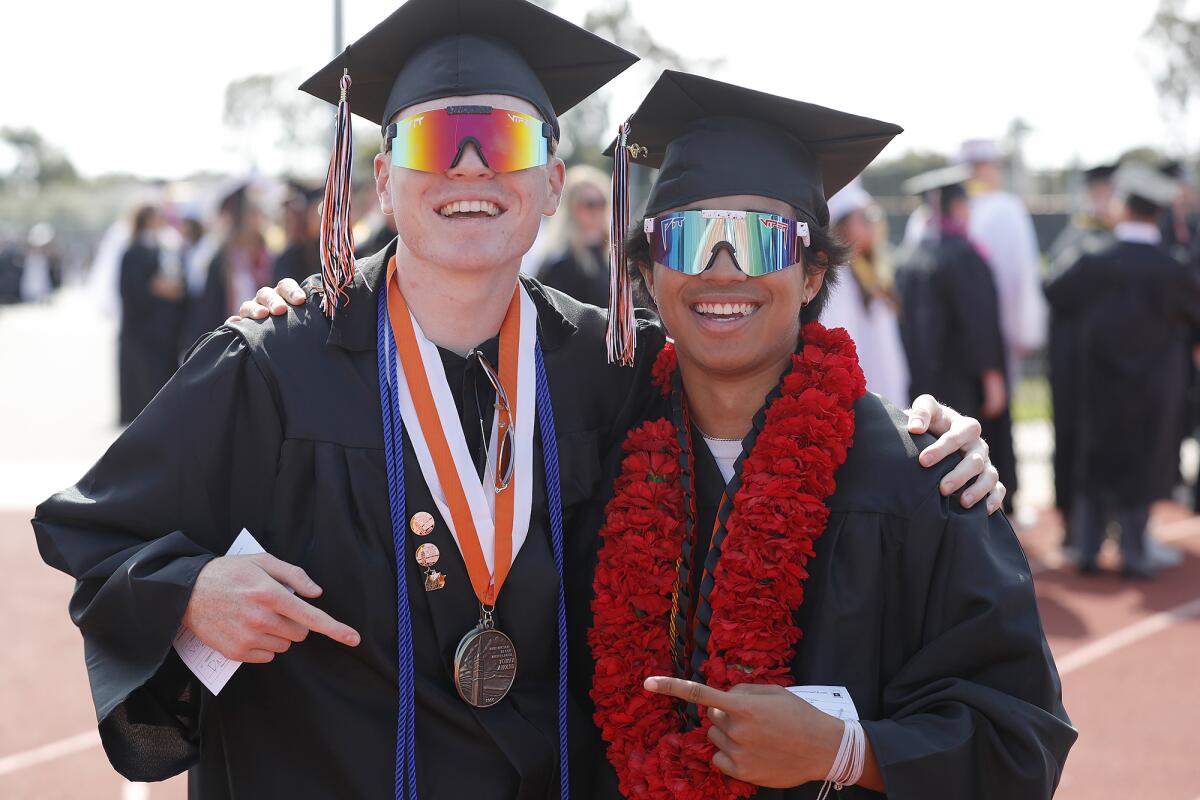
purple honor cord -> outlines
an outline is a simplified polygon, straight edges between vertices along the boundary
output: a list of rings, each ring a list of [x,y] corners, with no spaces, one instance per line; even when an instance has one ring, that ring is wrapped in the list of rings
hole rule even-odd
[[[405,518],[405,484],[403,464],[403,426],[399,408],[395,342],[390,327],[387,306],[387,289],[385,284],[378,292],[377,333],[377,361],[389,495],[389,506],[396,562],[398,669],[398,705],[395,766],[395,800],[418,800],[416,784],[414,667],[412,632],[407,590]],[[538,341],[535,345],[536,379],[536,405],[542,445],[553,555],[559,579],[557,605],[558,639],[558,714],[560,790],[562,800],[569,799],[567,711],[567,635],[565,611],[563,521],[558,453],[553,409],[541,348]]]

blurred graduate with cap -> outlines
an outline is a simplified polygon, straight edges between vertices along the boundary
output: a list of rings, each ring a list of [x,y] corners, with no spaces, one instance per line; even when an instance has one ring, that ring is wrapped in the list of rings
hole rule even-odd
[[[1122,574],[1132,578],[1147,578],[1153,570],[1146,549],[1146,528],[1151,503],[1170,494],[1178,461],[1178,426],[1185,396],[1188,326],[1200,322],[1200,298],[1195,275],[1166,252],[1157,222],[1179,192],[1176,181],[1141,163],[1122,164],[1113,179],[1124,209],[1113,231],[1115,242],[1100,251],[1083,254],[1072,266],[1046,283],[1046,295],[1054,312],[1071,322],[1076,333],[1075,403],[1071,414],[1077,423],[1072,466],[1074,496],[1071,519],[1083,573],[1093,573],[1108,521],[1116,521],[1121,529]]]
[[[642,219],[634,219],[624,240],[610,313],[615,330],[632,322],[626,301],[633,281],[646,290],[672,339],[652,369],[663,396],[654,416],[627,436],[601,532],[593,583],[590,680],[572,680],[574,692],[588,684],[608,758],[595,766],[596,798],[817,798],[836,785],[843,797],[1049,798],[1076,735],[1062,707],[1058,676],[1042,632],[1027,564],[1006,518],[938,491],[953,463],[924,470],[917,459],[930,437],[912,435],[902,412],[868,392],[851,338],[818,323],[846,252],[831,233],[828,197],[846,185],[901,131],[895,125],[683,73],[666,71],[624,126],[615,145],[614,233],[625,231],[621,177],[630,163],[658,169]],[[804,686],[824,699],[821,710],[791,694],[788,686]],[[991,365],[1003,374],[997,333]],[[985,264],[981,284],[992,287]]]
[[[340,106],[319,234],[321,277],[307,286],[310,302],[264,324],[245,321],[222,327],[197,343],[177,375],[79,483],[41,504],[33,524],[44,560],[79,579],[70,609],[83,637],[101,738],[112,765],[131,780],[159,780],[191,768],[192,797],[531,798],[567,797],[568,717],[591,724],[572,710],[566,690],[565,602],[561,580],[565,531],[574,530],[578,507],[599,492],[600,455],[629,428],[650,392],[648,365],[664,340],[656,327],[642,331],[645,356],[630,369],[603,364],[604,313],[518,276],[519,261],[561,192],[564,166],[555,156],[560,115],[632,64],[637,57],[525,0],[410,0],[305,83],[303,89]],[[350,109],[382,126],[384,146],[376,161],[376,188],[385,212],[396,216],[399,236],[382,251],[355,263],[349,228]],[[219,654],[245,663],[219,694],[204,688],[171,647],[180,625]],[[267,554],[224,557],[244,527]]]
[[[1074,412],[1077,401],[1075,330],[1072,316],[1065,316],[1051,307],[1049,311],[1048,344],[1048,364],[1054,424],[1054,450],[1053,461],[1055,488],[1055,504],[1067,522],[1074,494],[1074,480],[1073,475],[1076,421]],[[1114,241],[1112,231],[1119,208],[1115,196],[1113,176],[1117,168],[1117,164],[1100,164],[1083,171],[1082,176],[1084,192],[1080,211],[1074,215],[1048,251],[1049,275],[1053,278],[1070,268],[1084,254],[1095,253],[1108,247]],[[1071,526],[1066,523],[1067,545],[1074,547]]]
[[[314,187],[293,180],[288,182],[288,192],[283,206],[284,226],[287,238],[287,246],[275,259],[273,271],[276,282],[286,277],[301,281],[310,276],[321,272],[320,247],[320,233],[321,221],[320,206],[324,196],[324,186]]]
[[[830,225],[850,250],[845,277],[832,290],[821,321],[828,327],[844,327],[855,342],[868,389],[881,395],[900,408],[910,404],[908,364],[899,331],[898,304],[892,271],[885,254],[886,242],[885,223],[859,179],[855,180],[829,198]]]
[[[972,207],[964,185],[971,175],[963,165],[951,165],[916,176],[906,183],[904,190],[921,196],[931,218],[915,248],[908,251],[897,266],[896,282],[901,304],[901,331],[909,363],[912,395],[929,393],[966,414],[979,418],[1000,477],[1011,493],[1018,489],[1013,455],[1005,354],[997,288],[985,259],[968,235]]]
[[[973,139],[962,143],[958,160],[971,170],[966,185],[970,199],[969,236],[979,247],[993,274],[997,289],[1001,329],[1006,353],[1006,374],[1012,388],[1020,378],[1020,368],[1023,357],[1045,344],[1046,311],[1045,301],[1040,290],[1040,253],[1032,217],[1020,198],[1003,187],[1003,157],[995,142],[989,139]]]

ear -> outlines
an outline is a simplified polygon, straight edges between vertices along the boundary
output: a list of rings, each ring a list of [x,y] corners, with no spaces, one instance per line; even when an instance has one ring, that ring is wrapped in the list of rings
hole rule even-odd
[[[381,210],[386,216],[392,216],[393,212],[390,194],[390,170],[391,162],[389,153],[381,152],[375,156],[373,165],[376,191]]]
[[[826,269],[820,269],[811,271],[805,270],[803,297],[806,306],[819,292],[823,284],[826,273]]]
[[[565,164],[563,160],[553,156],[547,166],[547,177],[549,189],[542,211],[543,216],[552,216],[556,211],[560,202],[565,182]]]

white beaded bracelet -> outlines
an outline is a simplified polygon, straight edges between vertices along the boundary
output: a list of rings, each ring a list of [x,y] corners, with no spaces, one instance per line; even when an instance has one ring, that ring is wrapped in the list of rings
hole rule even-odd
[[[845,786],[856,784],[861,778],[865,765],[865,734],[860,723],[856,720],[844,720],[843,734],[838,750],[817,800],[827,800],[831,787],[841,791]]]

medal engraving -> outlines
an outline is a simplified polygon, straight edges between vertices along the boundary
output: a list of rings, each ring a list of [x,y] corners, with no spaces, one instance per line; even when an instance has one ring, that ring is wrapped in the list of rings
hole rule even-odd
[[[433,566],[440,560],[440,552],[436,545],[430,543],[426,543],[417,548],[415,555],[417,563],[423,568],[428,568]]]
[[[517,655],[511,639],[500,631],[480,625],[467,633],[459,643],[454,660],[456,689],[464,701],[475,707],[481,708],[493,706],[505,697],[514,683],[517,669]]]
[[[433,516],[428,512],[421,511],[413,515],[410,520],[410,528],[415,535],[420,536],[425,536],[430,534],[434,530],[435,524]]]

